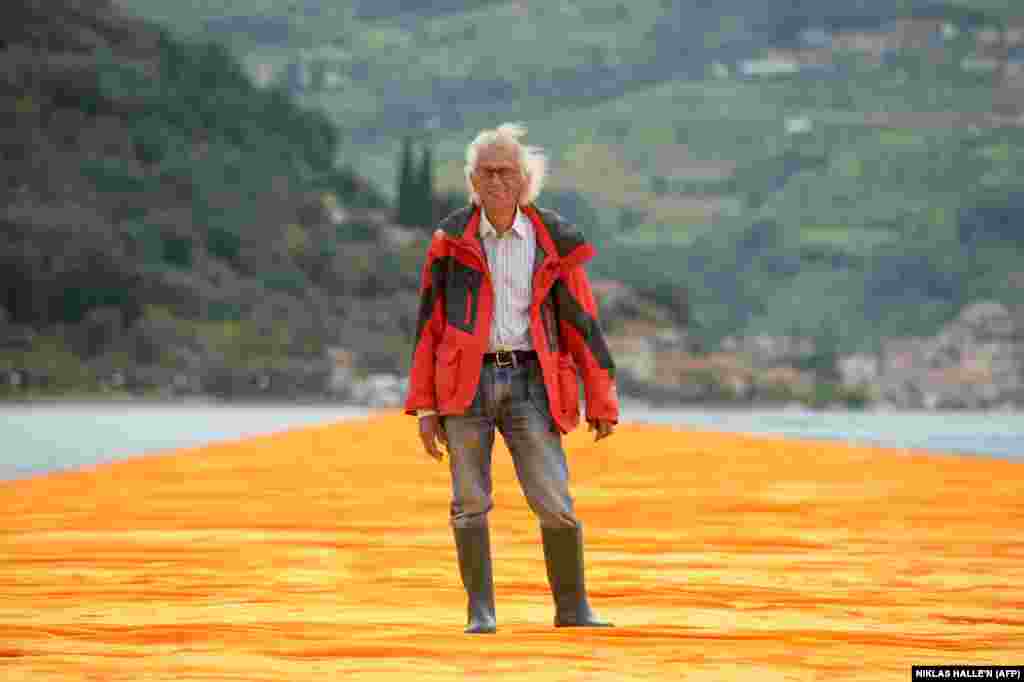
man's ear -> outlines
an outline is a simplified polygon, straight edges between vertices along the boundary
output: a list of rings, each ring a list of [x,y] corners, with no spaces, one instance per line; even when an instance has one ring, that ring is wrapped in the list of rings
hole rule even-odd
[[[527,172],[523,171],[523,188],[518,202],[520,205],[524,205],[526,196],[527,196],[530,185],[530,181],[531,175]]]

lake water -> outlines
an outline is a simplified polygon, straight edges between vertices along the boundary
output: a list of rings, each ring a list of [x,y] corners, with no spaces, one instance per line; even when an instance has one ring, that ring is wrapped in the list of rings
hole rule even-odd
[[[0,480],[112,461],[125,457],[248,437],[364,416],[369,412],[368,408],[344,406],[181,404],[123,403],[57,404],[0,405]]]
[[[951,412],[891,411],[818,411],[799,408],[739,410],[733,409],[659,408],[623,401],[622,412],[634,421],[729,432],[801,438],[840,440],[852,443],[927,450],[940,453],[988,456],[1024,461],[1024,413],[955,411]]]
[[[252,436],[365,416],[370,409],[350,406],[184,404],[159,405],[143,403],[67,404],[0,405],[0,479],[10,479],[116,460],[125,457]],[[776,435],[797,438],[835,439],[858,443],[1005,458],[1024,462],[1024,414],[969,412],[924,413],[920,412],[858,412],[787,409],[657,408],[643,403],[623,400],[621,420],[740,433]]]

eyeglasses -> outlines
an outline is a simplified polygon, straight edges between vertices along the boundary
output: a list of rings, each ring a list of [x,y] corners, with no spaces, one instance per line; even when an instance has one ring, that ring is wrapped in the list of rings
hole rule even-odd
[[[520,176],[519,169],[510,167],[492,168],[477,167],[475,171],[482,179],[487,180],[497,176],[501,181],[506,183],[514,180]]]

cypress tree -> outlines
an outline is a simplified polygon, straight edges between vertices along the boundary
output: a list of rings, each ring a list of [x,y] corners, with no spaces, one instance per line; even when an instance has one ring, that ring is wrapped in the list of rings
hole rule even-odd
[[[432,153],[429,145],[425,145],[423,151],[420,170],[418,179],[416,196],[418,203],[417,214],[421,219],[419,224],[431,227],[436,219],[434,208],[433,172],[432,159]]]
[[[403,140],[399,166],[399,172],[397,194],[397,220],[399,224],[411,226],[416,224],[417,203],[416,196],[416,181],[414,177],[412,143],[411,139],[407,136]]]

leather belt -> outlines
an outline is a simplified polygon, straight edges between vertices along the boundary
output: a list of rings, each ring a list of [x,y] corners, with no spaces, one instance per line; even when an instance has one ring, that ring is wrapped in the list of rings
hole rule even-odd
[[[524,363],[537,358],[536,351],[530,350],[511,350],[509,351],[499,351],[492,353],[485,353],[483,357],[485,362],[490,362],[500,367],[516,367]]]

